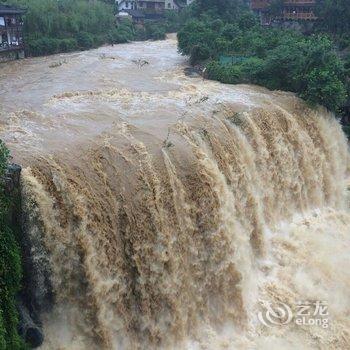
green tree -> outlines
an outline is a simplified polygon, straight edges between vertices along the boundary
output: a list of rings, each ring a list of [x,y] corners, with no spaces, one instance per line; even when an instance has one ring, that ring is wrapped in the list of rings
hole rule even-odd
[[[197,20],[192,20],[188,22],[178,34],[179,47],[181,52],[186,55],[190,55],[193,47],[196,46],[206,46],[209,50],[209,54],[211,53],[211,49],[213,44],[218,36],[218,33],[210,29],[207,23]]]
[[[199,18],[194,14],[194,19],[188,22],[178,34],[178,41],[180,52],[190,56],[190,64],[207,63],[206,73],[208,78],[218,80],[225,83],[252,83],[261,85],[274,90],[284,90],[294,92],[311,103],[320,103],[331,110],[336,111],[344,102],[347,98],[348,83],[349,70],[345,70],[341,59],[334,48],[334,44],[326,35],[315,35],[307,37],[298,32],[279,28],[265,28],[256,25],[256,21],[246,23],[246,10],[242,7],[238,16],[227,20],[225,15],[219,17],[212,1],[200,1],[196,4],[206,10]],[[223,55],[233,56],[235,64],[224,64],[218,62],[218,58]]]
[[[231,19],[237,18],[242,10],[248,10],[247,3],[243,0],[196,0],[193,5],[193,9],[194,13],[198,16],[209,12],[214,16],[226,19]]]

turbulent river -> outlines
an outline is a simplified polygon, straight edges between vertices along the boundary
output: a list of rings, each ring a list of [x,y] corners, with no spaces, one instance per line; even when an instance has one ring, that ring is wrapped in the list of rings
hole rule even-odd
[[[350,349],[350,216],[347,197],[347,183],[350,162],[346,140],[336,120],[323,109],[312,110],[292,94],[245,85],[230,86],[185,75],[186,59],[177,53],[175,37],[164,41],[135,43],[102,48],[85,52],[30,59],[0,65],[0,136],[10,147],[15,161],[23,166],[22,177],[23,205],[35,268],[32,284],[38,289],[38,300],[45,336],[43,350],[146,349],[277,349]],[[309,313],[305,322],[297,322],[300,303]]]

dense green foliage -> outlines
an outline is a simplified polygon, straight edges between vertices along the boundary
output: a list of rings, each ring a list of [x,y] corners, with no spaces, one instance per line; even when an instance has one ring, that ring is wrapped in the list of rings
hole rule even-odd
[[[214,18],[220,18],[224,20],[231,21],[236,20],[242,15],[242,11],[246,8],[246,2],[243,0],[196,0],[192,6],[192,11],[194,15],[198,17],[204,14],[206,14]]]
[[[320,33],[307,36],[297,32],[280,28],[262,28],[257,22],[256,18],[240,0],[225,0],[226,10],[221,14],[212,0],[197,0],[192,9],[192,17],[178,34],[179,48],[182,53],[190,56],[191,64],[206,64],[206,73],[208,78],[227,83],[253,83],[273,89],[285,90],[294,92],[311,103],[318,103],[332,110],[336,110],[343,104],[347,97],[347,71],[344,67],[344,63],[337,53],[331,39],[327,35]],[[231,57],[232,61],[228,64],[219,59],[223,56]],[[277,0],[272,11],[278,11],[279,4]],[[227,13],[232,13],[227,18]]]
[[[19,291],[21,279],[21,257],[16,238],[9,226],[8,221],[8,210],[9,202],[5,195],[3,180],[7,167],[9,156],[9,152],[0,139],[0,349],[7,350],[15,350],[24,349],[24,345],[17,332],[18,320],[18,316],[16,306],[16,295]]]
[[[88,49],[107,43],[113,44],[124,43],[134,40],[143,40],[150,39],[155,40],[164,39],[167,31],[174,26],[179,18],[177,14],[176,16],[169,15],[169,27],[167,19],[161,23],[146,22],[144,27],[137,27],[127,20],[117,24],[114,15],[115,6],[114,1],[104,0],[96,0],[92,1],[86,0],[7,0],[7,3],[27,9],[24,20],[25,25],[24,30],[27,47],[27,54],[35,56]]]
[[[181,11],[172,11],[174,10],[165,11],[165,18],[156,21],[148,20],[144,21],[144,26],[133,25],[131,21],[125,20],[118,24],[117,28],[110,33],[109,40],[110,43],[123,43],[135,40],[161,40],[165,39],[167,33],[171,33],[176,32],[181,29],[184,24],[190,19],[190,13],[186,8]]]
[[[145,21],[144,27],[143,28],[139,27],[136,31],[135,41],[136,40],[161,40],[165,39],[166,35],[166,28],[165,23],[160,22],[160,23],[155,22],[151,21]]]
[[[123,22],[119,24],[119,26],[114,28],[113,30],[109,32],[108,37],[108,42],[112,44],[125,43],[134,40],[136,35],[134,26],[133,26],[132,22],[128,20],[124,20]]]
[[[191,17],[191,12],[188,7],[187,7],[179,11],[174,11],[170,10],[165,12],[165,26],[166,32],[170,33],[174,33],[179,31]]]
[[[135,40],[160,40],[165,39],[166,35],[166,27],[164,23],[156,23],[152,21],[146,21],[143,27],[135,26],[129,19],[124,19],[118,26],[108,33],[108,43],[113,44],[126,43]]]

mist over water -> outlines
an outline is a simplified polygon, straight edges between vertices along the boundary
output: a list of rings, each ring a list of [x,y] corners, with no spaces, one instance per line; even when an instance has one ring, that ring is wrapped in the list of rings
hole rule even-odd
[[[176,41],[171,38],[162,42],[147,42],[103,48],[81,53],[26,60],[21,63],[19,77],[15,77],[20,63],[1,66],[0,123],[1,136],[9,145],[17,162],[24,165],[22,180],[27,231],[34,243],[33,254],[45,280],[36,280],[37,284],[52,291],[54,303],[42,315],[46,340],[43,349],[348,349],[350,344],[350,256],[350,220],[347,195],[349,156],[346,140],[336,120],[324,110],[312,110],[293,95],[245,85],[229,86],[183,75],[185,61],[176,51]],[[266,326],[257,320],[262,301],[288,304],[292,309],[298,301],[318,301],[328,301],[329,327],[295,324]],[[146,59],[150,64],[140,69],[132,60]],[[52,63],[63,59],[67,62],[51,69]]]

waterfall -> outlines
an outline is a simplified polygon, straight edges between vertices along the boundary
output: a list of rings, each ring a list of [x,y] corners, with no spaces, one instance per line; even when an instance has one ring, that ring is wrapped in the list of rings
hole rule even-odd
[[[346,183],[350,164],[346,140],[336,119],[323,110],[312,110],[299,103],[292,108],[283,108],[283,103],[240,111],[229,103],[214,111],[185,116],[170,125],[166,142],[125,121],[116,122],[85,147],[71,151],[54,152],[51,157],[33,156],[30,166],[23,170],[22,183],[27,234],[33,245],[32,251],[37,277],[33,282],[40,292],[36,302],[41,310],[46,340],[42,349],[291,349],[300,348],[345,349],[349,343],[349,301],[350,262],[348,257],[350,217],[347,206]],[[285,327],[269,328],[259,322],[257,316],[261,299],[291,305],[299,300],[328,300],[332,322],[329,329],[291,324]]]

